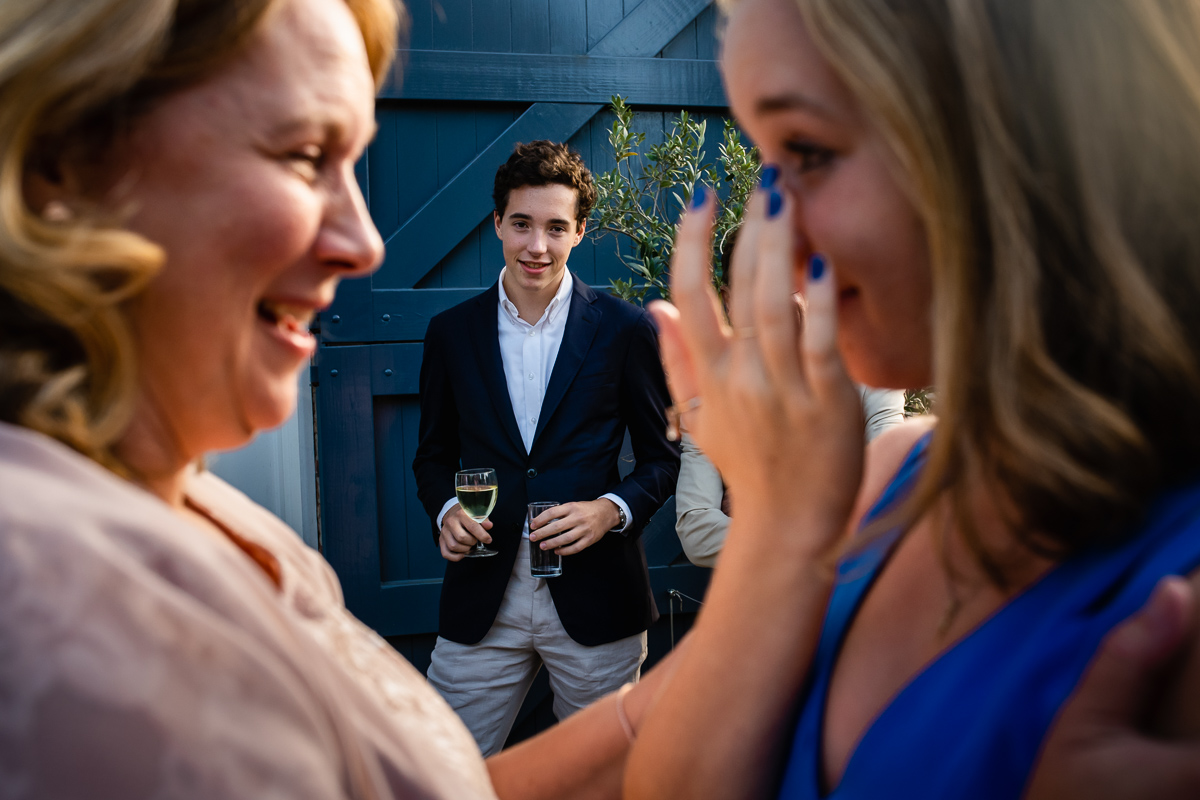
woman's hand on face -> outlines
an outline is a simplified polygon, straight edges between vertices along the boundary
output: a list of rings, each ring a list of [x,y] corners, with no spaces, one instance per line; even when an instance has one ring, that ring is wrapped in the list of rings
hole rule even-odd
[[[710,192],[681,221],[672,262],[672,305],[660,302],[650,307],[658,325],[672,397],[684,413],[682,423],[718,468],[738,504],[738,513],[822,523],[812,529],[842,532],[862,476],[863,432],[857,391],[846,374],[836,347],[837,297],[832,265],[814,254],[808,270],[806,315],[802,321],[793,293],[794,250],[789,197],[779,189],[757,191],[749,204],[733,258],[729,325],[725,322],[711,280],[711,236],[715,204]],[[835,540],[803,543],[817,553],[827,552]]]

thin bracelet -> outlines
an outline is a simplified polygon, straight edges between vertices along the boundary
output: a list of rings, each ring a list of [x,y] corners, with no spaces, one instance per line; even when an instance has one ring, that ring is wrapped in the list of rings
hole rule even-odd
[[[634,729],[626,713],[624,705],[625,696],[633,687],[633,683],[625,683],[616,693],[616,712],[618,720],[631,745],[634,742],[636,734]]]

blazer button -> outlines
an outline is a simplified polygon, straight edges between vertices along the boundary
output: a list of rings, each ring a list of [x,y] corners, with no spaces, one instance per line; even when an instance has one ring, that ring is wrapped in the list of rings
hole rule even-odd
[[[536,469],[532,468],[527,470],[526,474],[528,478],[535,478],[538,474]]]

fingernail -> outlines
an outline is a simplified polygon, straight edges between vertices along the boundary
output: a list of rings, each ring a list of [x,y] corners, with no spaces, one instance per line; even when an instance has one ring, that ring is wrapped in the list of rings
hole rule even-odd
[[[826,260],[821,254],[815,254],[811,256],[809,263],[809,279],[813,281],[818,281],[823,277],[826,267]]]
[[[767,165],[762,172],[761,181],[761,186],[764,190],[768,190],[774,187],[779,175],[779,169],[774,165]]]
[[[783,198],[780,192],[773,190],[769,193],[767,213],[768,218],[772,219],[778,216],[783,206]]]
[[[698,185],[695,189],[692,198],[690,206],[692,210],[698,209],[705,204],[707,197],[707,192],[706,187],[702,185]]]

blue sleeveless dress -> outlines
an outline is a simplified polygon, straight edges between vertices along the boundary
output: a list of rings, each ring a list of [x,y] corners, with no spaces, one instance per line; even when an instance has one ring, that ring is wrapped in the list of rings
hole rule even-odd
[[[799,707],[799,716],[779,795],[780,800],[943,798],[1015,800],[1021,796],[1043,739],[1056,713],[1078,682],[1105,634],[1145,603],[1159,579],[1170,574],[1186,575],[1200,566],[1200,483],[1167,494],[1150,509],[1141,533],[1119,547],[1077,555],[1056,566],[911,679],[868,728],[850,758],[839,786],[824,795],[821,784],[821,738],[830,676],[846,632],[868,590],[899,538],[899,531],[885,535],[841,563],[812,668]],[[916,446],[867,518],[877,517],[905,495],[920,473],[929,437]]]

